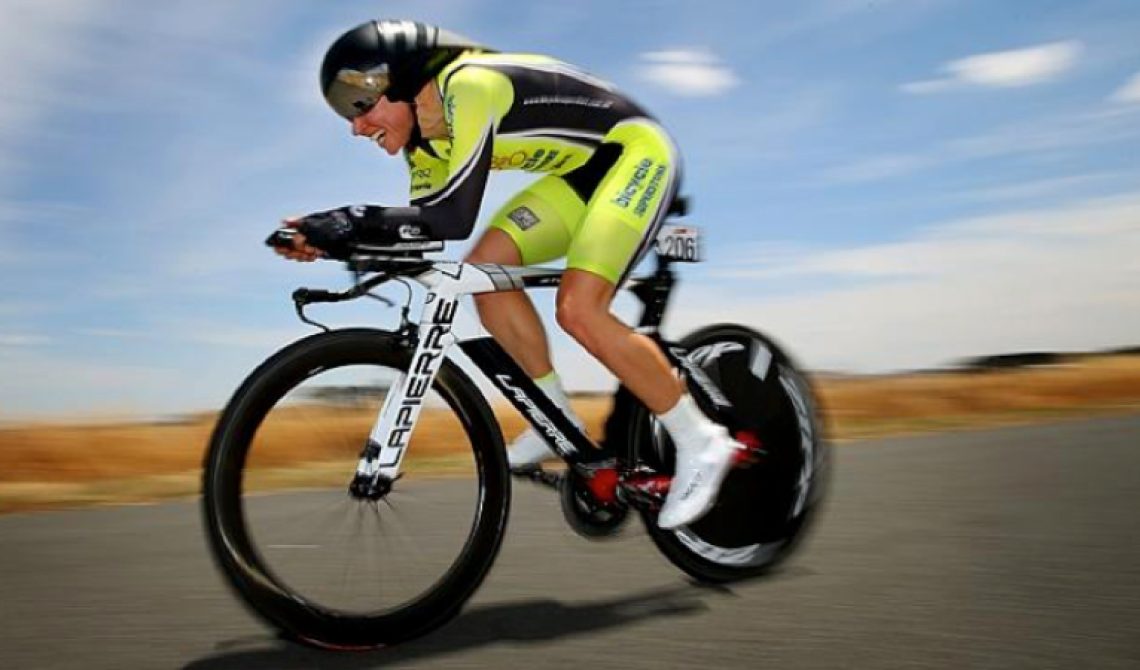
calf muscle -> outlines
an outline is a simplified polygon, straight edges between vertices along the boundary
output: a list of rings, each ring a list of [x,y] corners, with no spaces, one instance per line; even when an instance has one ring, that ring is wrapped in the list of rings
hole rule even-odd
[[[587,271],[567,270],[558,296],[557,317],[561,326],[606,367],[640,400],[654,413],[661,414],[675,406],[681,395],[681,385],[661,351],[651,339],[638,333],[616,318],[609,310],[615,287],[606,280]]]

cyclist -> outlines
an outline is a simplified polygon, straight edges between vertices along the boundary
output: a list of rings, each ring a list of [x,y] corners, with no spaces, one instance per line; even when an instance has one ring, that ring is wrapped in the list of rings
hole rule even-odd
[[[490,169],[519,169],[543,175],[498,211],[466,260],[472,263],[534,265],[566,256],[567,268],[556,299],[556,321],[658,417],[677,446],[677,470],[657,523],[665,529],[693,523],[710,509],[740,445],[699,410],[653,342],[617,319],[609,310],[614,293],[652,243],[676,193],[681,163],[672,139],[642,109],[610,85],[558,60],[542,56],[500,53],[451,32],[418,22],[382,20],[365,22],[340,36],[327,51],[321,70],[321,90],[332,108],[351,123],[352,134],[368,138],[392,156],[402,152],[410,169],[410,207],[348,206],[287,221],[299,229],[293,250],[281,252],[297,261],[344,254],[354,242],[384,243],[418,239],[467,239],[472,233]],[[476,295],[477,310],[488,330],[572,421],[581,426],[554,371],[544,328],[528,296],[519,291]],[[507,454],[511,467],[533,465],[555,455],[532,428],[513,441]]]

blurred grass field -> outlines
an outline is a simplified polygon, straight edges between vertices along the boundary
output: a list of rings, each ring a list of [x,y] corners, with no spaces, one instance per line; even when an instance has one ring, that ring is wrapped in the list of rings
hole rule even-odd
[[[998,371],[817,378],[816,387],[826,411],[828,435],[839,442],[878,436],[965,429],[1140,410],[1140,355],[1078,358],[1056,366]],[[197,493],[201,462],[216,414],[196,415],[178,423],[22,424],[0,428],[0,512],[90,504],[142,502]],[[279,411],[259,433],[266,454],[251,460],[254,488],[278,488],[325,483],[341,485],[374,418],[372,409],[309,405]],[[467,438],[450,413],[428,409],[423,413],[404,464],[409,475],[450,476],[471,470]],[[595,439],[610,408],[609,398],[579,398],[574,403]],[[523,419],[509,407],[495,408],[507,439],[523,430]]]

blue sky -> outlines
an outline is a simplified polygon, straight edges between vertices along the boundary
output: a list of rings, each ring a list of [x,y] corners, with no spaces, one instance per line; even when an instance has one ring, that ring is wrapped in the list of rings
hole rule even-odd
[[[334,35],[374,14],[435,22],[504,50],[548,53],[581,65],[628,91],[675,133],[685,157],[686,188],[696,204],[691,220],[706,230],[709,262],[686,270],[670,334],[713,321],[743,321],[775,334],[810,367],[862,371],[934,366],[968,355],[1035,348],[1080,349],[1136,344],[1140,337],[1140,262],[1140,6],[1130,0],[973,2],[952,0],[516,3],[503,0],[461,0],[375,3],[189,0],[5,0],[0,6],[0,360],[0,419],[53,414],[94,415],[174,412],[218,407],[250,368],[276,348],[310,331],[293,318],[287,294],[298,285],[344,286],[338,266],[283,263],[260,244],[281,216],[355,202],[406,202],[404,165],[349,134],[318,96],[315,69]],[[555,336],[555,359],[570,388],[606,388],[606,374],[563,336]],[[324,310],[332,324],[391,323],[374,307]],[[500,173],[492,179],[482,217],[528,180]],[[549,315],[550,294],[538,300]]]

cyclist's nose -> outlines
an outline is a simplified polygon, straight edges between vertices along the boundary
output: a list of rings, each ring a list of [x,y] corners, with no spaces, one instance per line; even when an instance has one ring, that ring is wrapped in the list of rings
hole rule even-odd
[[[352,131],[353,135],[368,135],[365,128],[365,123],[362,116],[352,119]]]

